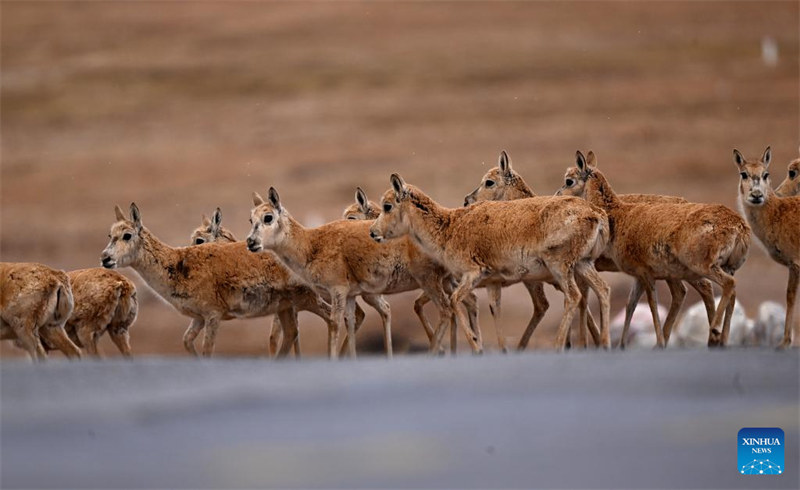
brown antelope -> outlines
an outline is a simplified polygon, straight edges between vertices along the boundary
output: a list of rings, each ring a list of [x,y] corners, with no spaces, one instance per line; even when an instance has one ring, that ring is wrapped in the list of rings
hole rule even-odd
[[[605,255],[612,260],[619,270],[634,277],[645,289],[653,318],[658,346],[663,347],[665,342],[656,306],[654,284],[659,279],[676,281],[708,279],[722,287],[722,297],[710,324],[709,345],[726,345],[735,300],[735,281],[733,274],[745,262],[750,242],[750,230],[742,218],[731,210],[721,205],[686,203],[631,203],[621,200],[611,187],[605,176],[597,167],[594,153],[589,151],[588,160],[579,150],[576,155],[577,180],[569,178],[559,192],[566,192],[580,181],[585,199],[591,203],[604,209],[613,225]]]
[[[775,193],[778,196],[783,197],[796,196],[800,195],[800,158],[798,158],[789,163],[787,171],[787,176],[781,184],[776,188]]]
[[[792,344],[792,330],[798,328],[794,319],[795,305],[800,277],[800,196],[782,197],[775,194],[770,185],[768,167],[771,161],[771,149],[767,147],[760,160],[748,161],[734,148],[734,161],[740,172],[739,195],[739,206],[755,235],[773,260],[789,269],[789,278],[787,287],[786,316],[783,339],[780,345],[784,349]],[[795,331],[795,346],[799,334]]]
[[[100,268],[91,268],[68,272],[74,299],[74,309],[65,326],[67,333],[74,342],[85,349],[92,356],[99,357],[97,343],[100,337],[107,331],[111,339],[122,355],[127,357],[131,356],[129,328],[135,320],[138,312],[138,305],[135,284],[119,272]]]
[[[68,276],[62,271],[52,269],[44,265],[35,263],[8,263],[0,262],[0,340],[13,340],[26,351],[32,360],[44,360],[47,356],[42,340],[50,347],[59,349],[70,358],[81,358],[81,351],[69,338],[64,328],[64,324],[72,313],[74,304]]]
[[[357,187],[356,191],[355,202],[349,205],[343,212],[343,219],[356,220],[373,220],[377,218],[380,213],[380,207],[374,202],[369,200],[361,187]],[[424,306],[432,300],[424,290],[416,299],[414,303],[414,310],[422,325],[430,342],[432,341],[434,331],[424,313]],[[469,315],[470,328],[480,336],[480,331],[477,316],[477,299],[473,293],[465,304]],[[457,332],[454,322],[451,326],[451,332],[450,345],[452,354],[457,351]],[[451,293],[454,286],[453,281],[444,280],[445,293]],[[358,323],[355,328],[358,329]]]
[[[507,153],[504,149],[500,154],[498,166],[491,169],[484,175],[479,186],[465,197],[464,203],[465,207],[477,202],[490,201],[507,201],[532,197],[536,196],[521,176],[514,171]],[[536,327],[543,317],[549,307],[542,285],[539,281],[522,281],[528,290],[533,304],[533,314],[518,346],[519,351],[524,349]],[[498,336],[502,335],[500,330],[501,292],[501,287],[512,285],[509,283],[503,284],[495,283],[487,286],[487,290],[490,301],[490,309]],[[580,284],[583,297],[580,308],[581,319],[580,324],[586,323],[596,345],[600,345],[600,336],[593,319],[586,308],[585,285]],[[586,347],[586,332],[581,328],[579,338],[580,345]],[[569,335],[566,340],[569,346]]]
[[[253,194],[254,208],[251,212],[252,228],[247,239],[248,248],[253,252],[271,250],[294,272],[317,289],[326,291],[331,299],[332,315],[336,324],[347,327],[350,357],[356,356],[353,314],[356,296],[366,294],[392,294],[421,288],[430,295],[440,311],[440,326],[452,319],[451,309],[442,284],[445,272],[424,257],[407,241],[402,240],[389,245],[379,245],[369,238],[370,221],[352,220],[339,220],[314,228],[305,228],[282,207],[278,193],[270,187],[267,202],[258,193]],[[391,331],[384,330],[387,346],[391,336]]]
[[[668,342],[679,315],[687,290],[682,281],[668,279],[667,283],[671,294],[671,302],[663,328],[664,347]],[[623,203],[644,205],[653,204],[685,204],[689,202],[682,197],[643,194],[620,194],[619,198]],[[644,285],[639,281],[635,279],[630,292],[626,306],[624,323],[622,336],[620,340],[620,347],[624,349],[633,314],[644,290]],[[686,280],[699,294],[703,302],[710,327],[715,311],[713,288],[711,282],[705,279]],[[580,171],[575,167],[571,167],[565,172],[564,185],[558,193],[580,197],[584,197],[585,183],[580,177]],[[598,271],[611,272],[619,272],[619,269],[611,258],[604,254],[598,260],[596,264]]]
[[[576,280],[576,276],[588,282],[600,300],[602,345],[609,346],[609,289],[594,268],[593,263],[606,244],[608,224],[605,214],[579,199],[570,197],[537,197],[505,202],[489,201],[458,209],[445,209],[417,188],[406,184],[398,174],[392,174],[391,187],[382,197],[382,212],[370,229],[370,235],[378,242],[409,236],[422,251],[447,268],[460,282],[449,300],[456,309],[458,322],[475,352],[481,352],[481,347],[469,330],[461,303],[464,297],[483,281],[519,281],[523,280],[556,281],[565,297],[565,310],[556,338],[557,349],[563,349],[570,324],[581,297]],[[442,336],[441,326],[436,339]]]
[[[285,356],[297,335],[296,310],[310,311],[329,323],[329,341],[334,338],[329,317],[329,308],[316,294],[303,284],[270,254],[255,255],[248,252],[243,243],[214,243],[198,246],[174,248],[163,243],[143,226],[138,207],[131,203],[129,220],[119,207],[115,206],[116,222],[111,225],[109,243],[101,255],[102,264],[105,268],[132,267],[155,292],[182,314],[193,319],[183,338],[184,346],[189,353],[198,355],[193,342],[204,328],[203,356],[212,355],[220,321],[235,318],[259,317],[276,313],[282,321],[285,338],[277,355]]]
[[[194,245],[198,245],[215,242],[222,243],[232,243],[238,241],[234,234],[229,230],[221,225],[221,211],[218,206],[210,219],[203,214],[201,225],[193,231],[189,242]],[[283,335],[281,322],[278,316],[274,316],[269,339],[269,345],[270,355],[275,356],[278,351],[278,345]],[[355,318],[356,324],[356,330],[362,323],[365,315],[363,310],[356,304]],[[299,332],[293,345],[293,349],[296,357],[300,358],[300,339]],[[379,313],[383,319],[382,313],[379,309]]]

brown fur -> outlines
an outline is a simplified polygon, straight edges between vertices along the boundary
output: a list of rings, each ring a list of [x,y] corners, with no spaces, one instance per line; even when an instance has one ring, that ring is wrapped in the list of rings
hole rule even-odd
[[[314,228],[304,228],[281,205],[277,190],[270,188],[268,202],[254,193],[254,208],[251,212],[252,229],[246,240],[251,251],[272,250],[293,271],[314,287],[326,291],[330,296],[335,324],[342,327],[346,324],[349,339],[355,339],[355,326],[352,319],[355,306],[355,296],[367,294],[391,294],[422,288],[434,298],[441,311],[440,325],[451,317],[442,284],[443,271],[431,266],[429,261],[420,261],[419,252],[405,240],[383,245],[375,243],[369,236],[370,221],[340,220]],[[355,341],[349,341],[349,355],[355,357]],[[334,343],[329,343],[329,354],[334,355]],[[390,332],[385,331],[385,340],[391,339]]]
[[[73,271],[68,273],[72,287],[75,307],[65,326],[67,333],[76,344],[85,349],[92,356],[99,357],[97,343],[100,337],[107,331],[111,339],[122,354],[127,357],[131,356],[129,328],[135,320],[138,312],[138,303],[135,286],[132,282],[119,272],[100,268],[92,268]]]
[[[581,152],[576,152],[578,178],[583,184],[583,194],[588,201],[606,210],[611,224],[611,238],[605,253],[621,271],[634,276],[645,289],[651,309],[659,345],[665,344],[655,302],[654,280],[695,280],[708,279],[720,285],[723,290],[722,298],[713,318],[708,345],[726,344],[735,296],[735,281],[732,274],[745,262],[750,242],[750,229],[736,213],[722,205],[683,203],[628,203],[618,197],[603,174],[596,166],[594,152],[589,152],[588,161]],[[721,334],[719,328],[723,322],[723,314],[725,319]]]
[[[581,297],[575,278],[575,274],[589,281],[601,301],[603,345],[608,345],[608,287],[594,269],[593,262],[605,246],[608,222],[603,212],[576,198],[556,197],[536,197],[504,202],[488,201],[457,209],[443,208],[415,186],[406,185],[396,173],[391,179],[392,188],[385,193],[382,200],[382,213],[371,228],[372,235],[378,240],[409,236],[424,252],[443,265],[460,280],[450,302],[456,305],[481,281],[555,281],[565,294],[565,313],[558,331],[556,344],[559,349],[564,347],[569,326]],[[458,308],[458,320],[463,330],[468,333],[463,312]],[[468,336],[474,350],[481,351],[481,346]]]
[[[130,266],[166,301],[182,314],[193,319],[184,336],[184,345],[188,352],[197,355],[193,340],[205,328],[203,356],[212,355],[220,321],[235,318],[258,317],[278,313],[288,336],[278,355],[284,357],[297,334],[297,326],[294,318],[295,310],[306,310],[328,320],[327,306],[270,254],[255,255],[248,252],[243,242],[217,244],[189,247],[170,247],[159,240],[142,224],[138,208],[132,203],[130,220],[126,218],[119,207],[115,208],[117,220],[111,227],[110,241],[102,255],[103,266],[109,268]]]
[[[669,279],[667,281],[671,293],[672,299],[663,330],[664,348],[667,344],[673,328],[678,318],[687,291],[682,281]],[[617,197],[623,202],[629,204],[647,205],[666,204],[685,204],[689,202],[682,197],[642,194],[621,194]],[[558,195],[570,195],[578,197],[584,197],[585,181],[581,179],[581,172],[575,167],[571,167],[565,172],[564,184],[558,191]],[[627,335],[634,312],[645,286],[641,281],[637,280],[633,285],[628,298],[622,336],[620,340],[620,347],[625,348]],[[711,282],[705,279],[687,280],[699,293],[705,305],[710,327],[715,313],[713,290]],[[618,268],[612,259],[604,254],[598,259],[596,266],[599,271],[620,272]],[[656,331],[657,339],[661,336]]]
[[[380,205],[368,199],[362,188],[357,187],[354,203],[350,204],[343,212],[343,219],[356,220],[374,220],[380,215]],[[414,303],[414,310],[430,340],[433,338],[433,329],[424,313],[424,306],[432,300],[424,290],[416,299]],[[480,330],[477,317],[477,298],[471,294],[465,305],[469,314],[470,327],[480,338]],[[457,331],[454,324],[451,327],[451,334],[450,345],[452,354],[457,351]],[[454,285],[452,280],[444,280],[445,292],[451,292]],[[437,264],[430,264],[430,267],[438,268]],[[378,310],[379,314],[384,318],[384,313]],[[414,256],[425,257],[421,253]],[[502,344],[500,349],[505,350]],[[424,263],[421,267],[425,267]]]
[[[772,191],[767,170],[771,159],[771,152],[768,146],[760,160],[746,160],[738,150],[734,150],[734,160],[740,172],[739,191],[739,201],[740,209],[758,239],[773,260],[789,269],[789,279],[787,287],[787,295],[785,329],[781,347],[792,345],[792,335],[794,330],[794,346],[798,345],[798,338],[800,334],[795,316],[797,291],[800,283],[800,196],[782,197]]]
[[[796,196],[800,195],[800,158],[798,158],[789,163],[787,170],[787,176],[780,185],[776,188],[775,193],[777,196],[784,197]]]
[[[63,271],[55,270],[41,264],[33,263],[0,263],[0,339],[13,340],[28,353],[32,360],[44,360],[47,356],[42,342],[60,350],[70,358],[81,358],[81,351],[69,338],[64,329],[65,323],[73,311],[74,303],[69,278]]]

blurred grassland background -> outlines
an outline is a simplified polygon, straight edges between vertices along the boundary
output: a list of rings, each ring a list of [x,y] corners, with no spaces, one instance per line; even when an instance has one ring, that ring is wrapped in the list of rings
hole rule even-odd
[[[539,2],[93,2],[2,2],[0,121],[2,132],[0,251],[3,261],[35,261],[70,270],[98,265],[116,204],[138,203],[146,226],[167,243],[183,246],[202,215],[222,207],[223,223],[243,239],[249,226],[250,192],[276,186],[289,212],[308,225],[337,219],[359,184],[376,200],[388,186],[388,174],[396,171],[447,206],[459,206],[505,148],[519,171],[538,194],[554,193],[576,149],[593,149],[617,192],[659,193],[735,206],[738,178],[730,156],[734,147],[753,157],[772,144],[775,182],[784,178],[786,162],[796,157],[799,135],[798,1]],[[184,354],[180,338],[188,322],[150,292],[130,269],[125,271],[139,285],[140,315],[131,332],[135,354]],[[738,297],[749,310],[768,298],[784,302],[787,273],[754,244],[749,260],[738,275]],[[265,355],[269,322],[255,320],[225,322],[217,340],[217,355]],[[424,337],[410,307],[415,293],[391,297],[396,346],[422,345]],[[520,286],[503,291],[506,334],[516,342],[532,310],[526,293]],[[326,330],[321,320],[302,313],[300,329],[304,351],[321,356]],[[551,309],[532,341],[535,346],[548,346],[561,310],[562,297],[549,289]],[[360,340],[364,349],[381,347],[379,319],[371,310]],[[630,278],[610,273],[615,313],[627,295]],[[483,291],[479,293],[485,341],[491,349],[496,343]],[[778,48],[777,61],[763,57],[765,37]],[[4,344],[2,355],[20,354]],[[692,290],[686,305],[698,299]],[[116,351],[105,342],[106,355]]]

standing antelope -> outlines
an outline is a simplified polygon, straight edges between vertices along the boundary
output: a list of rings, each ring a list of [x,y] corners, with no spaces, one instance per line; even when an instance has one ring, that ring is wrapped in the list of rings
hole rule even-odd
[[[65,326],[67,333],[74,342],[87,350],[90,355],[99,357],[97,343],[102,334],[107,331],[111,339],[123,356],[131,357],[129,328],[135,320],[138,312],[138,303],[134,283],[119,272],[100,268],[92,268],[68,272],[74,299],[74,309]]]
[[[798,328],[794,319],[795,305],[800,277],[800,196],[782,197],[775,194],[770,185],[768,167],[771,161],[771,149],[767,147],[760,160],[751,162],[746,160],[738,150],[734,149],[734,161],[740,171],[739,196],[740,209],[756,236],[773,260],[789,269],[789,278],[787,287],[786,316],[783,339],[780,345],[784,349],[792,344],[792,330]],[[795,345],[797,345],[800,332],[795,332]]]
[[[155,292],[182,314],[193,319],[183,338],[184,346],[189,353],[198,355],[193,342],[204,328],[203,356],[212,355],[220,321],[235,318],[259,317],[277,313],[281,320],[285,336],[278,355],[285,356],[297,336],[296,309],[310,311],[329,322],[329,331],[333,327],[329,319],[329,308],[316,294],[304,285],[270,254],[256,255],[249,253],[243,243],[214,243],[193,247],[170,247],[162,242],[143,226],[138,207],[131,203],[129,220],[118,206],[115,207],[116,221],[110,228],[110,241],[101,256],[102,265],[107,268],[131,266]]]
[[[343,213],[343,219],[356,220],[375,220],[380,213],[380,207],[374,202],[369,200],[361,187],[357,187],[356,191],[355,202],[346,207]],[[414,310],[424,329],[429,340],[432,341],[434,332],[427,318],[424,314],[424,306],[432,300],[424,290],[416,299],[414,303]],[[467,299],[465,306],[469,314],[470,327],[480,338],[480,330],[477,317],[477,297],[472,293]],[[451,329],[450,347],[453,354],[457,351],[457,331],[453,322]],[[447,293],[451,293],[454,285],[452,280],[445,280],[443,284]],[[432,263],[430,267],[440,267]]]
[[[47,356],[42,340],[53,348],[57,348],[70,358],[81,358],[81,351],[69,338],[64,328],[64,324],[72,313],[74,305],[69,279],[66,273],[35,263],[10,263],[0,262],[0,340],[13,340],[26,351],[32,360],[44,360]]]
[[[798,158],[789,163],[787,171],[787,176],[775,191],[775,195],[782,197],[796,196],[800,195],[800,158]]]
[[[406,184],[398,174],[392,174],[391,187],[382,197],[382,212],[370,229],[370,235],[378,242],[408,236],[428,255],[444,265],[460,282],[449,300],[456,310],[458,322],[475,352],[480,352],[483,348],[470,333],[461,304],[464,297],[483,281],[552,280],[558,284],[565,297],[565,310],[556,338],[557,349],[563,349],[570,324],[581,297],[576,280],[576,276],[588,282],[601,302],[601,339],[604,346],[609,346],[609,289],[594,268],[593,263],[607,243],[608,223],[605,214],[579,199],[570,197],[537,197],[505,202],[487,201],[464,208],[450,209],[441,206],[417,188]],[[436,339],[441,338],[441,326]]]
[[[664,347],[668,343],[672,330],[676,323],[686,294],[686,288],[680,280],[666,279],[671,295],[671,303],[663,327]],[[681,197],[643,194],[621,194],[617,197],[624,203],[636,205],[679,204],[688,204],[687,200]],[[623,330],[620,342],[620,348],[625,348],[628,333],[635,310],[645,286],[641,281],[635,279],[630,292],[626,306]],[[712,323],[715,311],[713,288],[711,282],[705,279],[686,280],[700,295],[704,305],[709,325]],[[581,179],[580,172],[576,167],[571,167],[565,172],[564,184],[559,193],[583,198],[585,189],[585,181]],[[612,272],[621,272],[609,255],[603,254],[597,261],[596,266],[599,271]]]
[[[741,217],[731,210],[721,205],[686,203],[670,203],[654,204],[625,202],[615,193],[604,175],[597,167],[594,153],[590,151],[587,159],[579,150],[576,154],[577,182],[568,177],[560,192],[564,192],[581,182],[585,200],[605,210],[613,226],[610,240],[605,253],[620,270],[636,278],[645,289],[653,318],[659,348],[665,346],[664,333],[661,327],[655,300],[654,280],[695,281],[708,278],[722,287],[722,297],[710,324],[709,345],[726,345],[730,324],[730,320],[735,302],[735,281],[733,274],[745,262],[750,242],[750,229]]]
[[[305,228],[282,207],[278,193],[270,187],[267,202],[257,193],[253,194],[254,207],[251,213],[252,228],[247,239],[248,248],[253,252],[271,250],[293,271],[314,287],[327,292],[331,299],[332,315],[336,324],[344,328],[346,322],[350,356],[356,358],[354,316],[355,296],[366,294],[392,294],[421,288],[430,295],[440,311],[440,326],[452,319],[451,309],[442,285],[443,271],[427,260],[405,239],[383,247],[369,238],[370,221],[352,220],[339,220],[314,228]],[[386,345],[390,345],[391,333],[386,323],[384,333]]]

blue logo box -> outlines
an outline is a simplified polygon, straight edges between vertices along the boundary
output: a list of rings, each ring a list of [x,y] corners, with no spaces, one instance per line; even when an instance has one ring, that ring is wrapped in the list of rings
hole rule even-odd
[[[784,432],[781,428],[742,428],[738,433],[738,472],[743,475],[781,475],[785,470],[784,449],[785,445]]]

